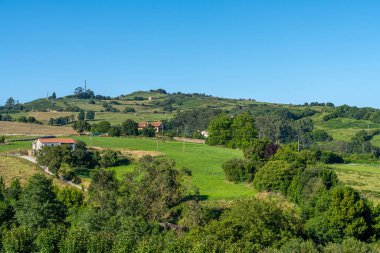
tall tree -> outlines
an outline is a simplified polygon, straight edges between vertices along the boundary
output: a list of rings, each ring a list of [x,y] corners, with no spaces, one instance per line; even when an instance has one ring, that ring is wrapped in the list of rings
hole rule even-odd
[[[138,135],[138,123],[132,120],[132,119],[128,119],[124,121],[121,126],[122,130],[122,134],[127,135]]]
[[[25,189],[21,192],[20,198],[16,204],[16,211],[15,215],[18,222],[27,227],[34,228],[45,227],[50,224],[54,224],[63,221],[65,217],[65,209],[62,203],[57,200],[56,195],[53,190],[52,180],[47,178],[41,174],[36,174],[29,179]]]

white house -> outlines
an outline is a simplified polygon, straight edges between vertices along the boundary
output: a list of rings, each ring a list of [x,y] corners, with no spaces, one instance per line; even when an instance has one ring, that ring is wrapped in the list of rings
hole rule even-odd
[[[34,154],[41,149],[46,146],[56,146],[67,145],[74,149],[75,147],[75,140],[70,138],[46,138],[44,139],[40,138],[38,139],[32,143],[32,153]]]

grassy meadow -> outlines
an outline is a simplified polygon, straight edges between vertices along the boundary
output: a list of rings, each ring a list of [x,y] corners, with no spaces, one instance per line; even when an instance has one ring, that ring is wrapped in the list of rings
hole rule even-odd
[[[341,181],[347,185],[350,186],[359,191],[365,196],[376,203],[376,204],[380,204],[380,163],[376,164],[336,164],[332,166],[337,174],[340,181]]]
[[[203,144],[186,143],[171,141],[159,141],[149,138],[122,138],[100,137],[92,137],[91,142],[89,137],[75,137],[94,147],[98,147],[114,149],[124,149],[163,152],[165,156],[175,160],[177,169],[185,167],[192,170],[192,183],[200,189],[200,193],[210,200],[218,200],[223,199],[228,200],[253,195],[255,191],[249,184],[235,184],[227,182],[224,178],[224,174],[220,164],[229,159],[242,157],[242,152],[238,150],[234,150],[225,148],[213,147]],[[122,166],[114,168],[119,178],[125,172],[133,169],[133,165]]]

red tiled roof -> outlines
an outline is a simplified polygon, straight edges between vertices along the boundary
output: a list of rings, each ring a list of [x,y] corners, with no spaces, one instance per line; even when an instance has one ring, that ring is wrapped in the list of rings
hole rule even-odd
[[[70,138],[47,138],[45,139],[37,139],[42,143],[57,143],[70,144],[74,144],[75,142],[75,140]]]
[[[139,122],[138,124],[138,128],[144,128],[150,125],[154,127],[160,127],[162,126],[162,122],[158,121],[154,121],[156,122]]]

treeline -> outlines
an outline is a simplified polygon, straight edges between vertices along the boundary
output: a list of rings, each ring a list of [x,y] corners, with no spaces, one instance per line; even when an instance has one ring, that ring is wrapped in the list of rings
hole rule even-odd
[[[367,120],[371,121],[375,123],[380,123],[380,110],[368,107],[363,108],[353,107],[346,105],[342,105],[344,106],[339,106],[335,108],[332,112],[324,116],[323,119],[325,121],[340,117],[345,118],[349,118],[359,120]]]
[[[106,168],[114,166],[121,163],[126,164],[130,161],[119,152],[111,150],[100,151],[88,149],[85,143],[78,140],[74,149],[71,148],[65,145],[50,147],[45,147],[37,153],[36,158],[37,162],[39,165],[48,167],[51,172],[60,177],[66,180],[71,180],[76,183],[80,183],[80,180],[78,176],[79,173],[88,172],[88,170],[92,170],[98,168]]]
[[[76,121],[72,126],[74,130],[81,134],[87,132],[91,132],[96,135],[97,134],[105,134],[116,137],[123,136],[136,136],[141,135],[147,137],[154,137],[156,134],[156,130],[153,126],[149,125],[141,130],[138,129],[138,123],[131,119],[127,119],[120,125],[111,125],[111,123],[107,121],[103,121],[91,125],[87,121],[83,120]]]
[[[256,151],[247,151],[245,156],[265,160],[254,176],[253,183],[258,190],[267,191],[254,198],[246,198],[222,205],[210,202],[201,203],[202,196],[198,189],[190,183],[191,171],[176,169],[174,161],[169,159],[155,159],[149,156],[143,157],[133,171],[126,174],[121,181],[117,180],[113,171],[105,170],[94,170],[86,199],[80,190],[72,188],[57,189],[52,186],[52,181],[39,174],[30,178],[25,187],[21,187],[17,178],[8,187],[4,186],[0,188],[1,218],[1,247],[6,252],[203,252],[352,252],[360,253],[376,252],[377,248],[373,243],[380,237],[380,211],[353,189],[343,185],[332,170],[312,165],[308,166],[293,160],[293,156],[299,153],[291,149],[285,149],[276,160],[270,160],[273,152],[268,150],[269,158]]]
[[[316,142],[327,141],[331,141],[332,137],[322,130],[315,130],[312,120],[307,118],[296,120],[286,117],[281,117],[278,115],[270,115],[254,117],[248,113],[243,113],[233,117],[226,114],[222,114],[212,120],[207,129],[209,135],[206,142],[210,145],[220,145],[235,148],[244,148],[250,146],[255,139],[267,138],[269,140],[275,143],[285,143],[298,142],[302,148],[307,148]]]
[[[200,109],[190,110],[177,113],[172,119],[168,120],[164,120],[163,123],[165,127],[165,133],[170,136],[179,136],[192,137],[196,137],[200,138],[203,136],[197,136],[199,131],[206,130],[211,120],[222,113],[222,110],[216,109],[204,108],[206,109]]]

